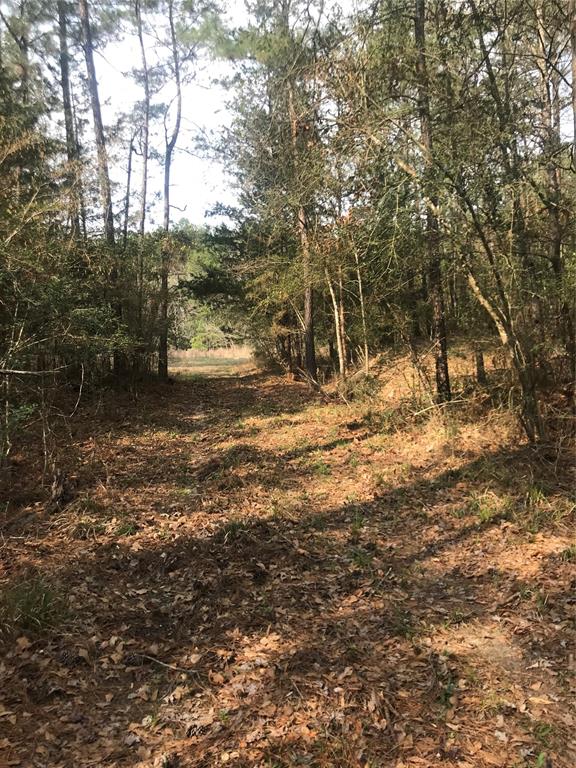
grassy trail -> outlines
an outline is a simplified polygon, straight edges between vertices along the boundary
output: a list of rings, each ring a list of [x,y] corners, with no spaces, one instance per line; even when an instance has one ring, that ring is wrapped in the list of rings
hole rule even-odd
[[[573,509],[561,465],[524,447],[509,426],[461,416],[450,421],[398,419],[394,412],[320,401],[300,383],[256,374],[186,379],[108,412],[96,406],[75,425],[67,458],[74,469],[74,497],[59,510],[49,512],[22,475],[1,547],[4,637],[0,674],[0,766],[232,766],[370,768],[537,768],[551,758],[554,768],[572,768],[576,763],[575,665],[576,553]]]

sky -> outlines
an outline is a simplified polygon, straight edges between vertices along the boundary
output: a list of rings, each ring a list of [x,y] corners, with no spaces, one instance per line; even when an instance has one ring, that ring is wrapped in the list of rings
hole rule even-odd
[[[206,215],[216,204],[235,205],[237,200],[232,181],[218,162],[193,154],[195,136],[203,134],[216,134],[232,120],[232,115],[226,105],[231,96],[216,80],[232,73],[232,64],[211,60],[206,56],[198,62],[194,81],[184,86],[182,128],[173,165],[171,191],[172,223],[184,217],[194,224],[216,225],[226,217]],[[136,34],[108,45],[105,49],[96,53],[96,64],[104,122],[112,127],[122,112],[127,112],[132,104],[142,98],[142,92],[131,76],[131,69],[140,67],[141,55]],[[244,0],[224,0],[226,9],[223,21],[230,29],[247,24],[248,16]],[[110,164],[111,178],[118,185],[115,197],[117,211],[122,210],[125,191],[127,158],[123,156]],[[151,195],[162,190],[162,171],[159,163],[152,161],[149,165],[149,183]],[[162,218],[162,204],[160,199],[152,206],[147,225],[148,230],[160,226]],[[340,7],[351,10],[360,0],[327,0],[324,7],[329,8],[337,3]],[[156,42],[149,33],[145,38],[149,65],[153,61]],[[139,161],[134,157],[134,190],[140,186]],[[169,86],[158,96],[167,102],[173,94]],[[163,137],[158,133],[157,147],[163,147]],[[134,211],[139,204],[136,195],[131,203]]]
[[[171,219],[173,223],[184,217],[194,224],[208,223],[215,226],[223,217],[207,217],[207,213],[218,203],[234,205],[238,200],[221,164],[195,151],[196,136],[215,134],[230,123],[232,116],[226,105],[230,95],[216,80],[231,73],[231,65],[221,61],[211,61],[205,56],[197,64],[193,81],[185,85],[183,92],[182,125],[172,170],[171,197]],[[140,48],[136,37],[130,37],[110,44],[96,54],[96,65],[105,126],[113,126],[121,114],[129,112],[133,104],[142,98],[142,89],[135,84],[131,74],[132,69],[141,66]],[[149,160],[149,202],[152,203],[147,228],[152,229],[162,224],[162,202],[160,198],[153,202],[154,193],[159,196],[162,186],[162,168],[158,160]],[[110,175],[116,185],[115,210],[122,210],[125,192],[127,157],[119,157],[111,145]],[[227,22],[233,25],[240,24],[245,19],[244,0],[228,0]],[[133,190],[140,190],[140,158],[133,156]],[[155,40],[148,34],[145,40],[149,64],[154,61]],[[173,89],[168,85],[158,96],[158,100],[167,102],[173,97]],[[161,149],[163,142],[160,122],[155,129],[156,145]],[[138,198],[134,194],[131,205],[134,212],[138,206]]]

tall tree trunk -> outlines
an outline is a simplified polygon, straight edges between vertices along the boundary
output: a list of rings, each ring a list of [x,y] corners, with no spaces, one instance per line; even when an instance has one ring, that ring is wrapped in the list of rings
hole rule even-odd
[[[425,0],[415,0],[415,38],[417,50],[418,103],[421,131],[421,142],[425,150],[425,173],[424,192],[426,199],[426,242],[429,290],[429,294],[432,310],[432,333],[435,344],[435,362],[437,395],[439,403],[451,400],[451,394],[448,365],[447,340],[445,317],[445,308],[442,282],[439,228],[437,214],[438,201],[431,182],[433,147],[429,100],[429,88],[426,58],[425,35]]]
[[[573,124],[573,145],[572,160],[574,169],[576,169],[576,0],[570,0],[569,11],[570,44],[571,52],[571,64],[572,86],[572,102]]]
[[[180,130],[182,106],[182,95],[180,61],[175,29],[173,0],[169,0],[168,13],[173,72],[176,89],[176,113],[174,125],[170,136],[165,122],[164,186],[163,184],[164,204],[163,229],[167,234],[170,227],[170,180],[173,157]],[[165,381],[168,377],[168,336],[169,324],[168,320],[169,300],[169,246],[166,239],[162,246],[161,255],[160,321],[160,331],[158,365],[158,376]]]
[[[80,222],[83,239],[87,241],[87,220],[85,196],[80,172],[76,180],[77,184]],[[76,157],[78,158],[78,163],[80,166],[81,158],[81,150],[79,138],[80,132],[77,116],[76,101],[71,82],[70,89],[72,105],[73,129],[74,127]]]
[[[78,237],[80,233],[80,224],[76,186],[76,180],[78,160],[77,143],[75,131],[70,82],[66,5],[64,0],[58,0],[59,42],[59,57],[63,106],[65,126],[67,158],[69,167],[67,174],[67,184],[69,188],[70,222],[73,237]]]
[[[142,157],[142,170],[139,225],[139,232],[141,237],[143,237],[145,230],[148,176],[149,134],[150,116],[150,103],[151,99],[149,70],[148,68],[146,50],[143,34],[143,29],[140,0],[135,0],[135,12],[137,24],[137,30],[141,55],[142,71],[144,95],[144,110],[141,137]]]
[[[149,71],[147,61],[146,49],[144,41],[142,17],[140,0],[135,0],[135,11],[141,56],[144,97],[144,110],[141,134],[142,166],[142,171],[140,197],[139,233],[140,237],[138,259],[138,327],[141,338],[143,334],[144,270],[144,239],[146,216],[148,176],[149,135],[150,119],[150,103],[151,99]]]
[[[358,250],[355,243],[351,241],[354,255],[358,288],[359,301],[360,305],[363,337],[363,349],[365,373],[368,374],[370,369],[369,351],[367,327],[367,323],[364,293],[362,276]]]
[[[298,226],[302,257],[305,288],[304,295],[304,354],[306,371],[311,383],[317,384],[317,366],[315,348],[314,307],[314,299],[311,276],[310,245],[309,247],[307,218],[303,205],[298,210]]]
[[[342,336],[341,316],[336,295],[328,269],[326,267],[325,274],[333,307],[334,320],[336,344],[339,370],[340,376],[344,379],[346,372],[346,361],[345,352],[342,343],[343,334]]]
[[[564,261],[562,255],[563,229],[561,219],[561,184],[560,169],[555,160],[555,156],[561,148],[560,121],[560,83],[559,72],[560,58],[553,40],[547,45],[547,30],[545,18],[545,5],[542,1],[536,12],[538,27],[540,47],[537,53],[542,84],[542,118],[544,129],[543,145],[547,161],[546,167],[548,182],[548,186],[545,203],[548,215],[549,240],[548,245],[549,257],[556,281],[557,286],[555,306],[560,333],[567,352],[572,376],[576,375],[576,336],[571,314],[571,309],[565,295],[564,274]]]
[[[87,0],[79,0],[79,10],[87,74],[87,80],[91,103],[97,152],[100,189],[103,209],[105,236],[108,245],[114,246],[115,239],[111,187],[108,164],[108,157],[102,119],[101,110],[95,66],[92,35],[88,4]]]
[[[308,231],[309,227],[308,218],[304,204],[301,203],[298,208],[296,217],[297,221],[297,230],[303,267],[304,285],[304,331],[305,353],[305,365],[307,374],[312,385],[317,383],[317,366],[315,348],[314,309],[314,301],[311,270],[311,258]],[[287,96],[292,148],[292,159],[294,176],[298,176],[300,156],[299,137],[299,123],[294,103],[293,83],[289,80]]]
[[[88,87],[92,109],[95,140],[97,151],[98,170],[101,200],[103,212],[105,241],[112,250],[115,245],[115,237],[112,198],[107,149],[103,125],[96,72],[94,61],[94,52],[89,9],[87,0],[79,0],[79,11],[82,33],[82,41],[85,57]],[[113,351],[113,372],[118,379],[124,370],[124,355],[116,347]],[[122,319],[122,304],[117,296],[115,303],[115,311],[119,324]],[[118,282],[118,270],[115,263],[111,272],[111,280],[113,284]]]
[[[129,221],[130,200],[132,173],[132,159],[134,151],[134,136],[132,136],[130,141],[128,154],[127,173],[126,190],[123,221],[122,242],[123,251],[126,249],[127,242]]]
[[[346,319],[344,297],[344,293],[343,272],[341,264],[338,267],[338,303],[339,321],[341,336],[342,350],[345,362],[347,360],[348,352],[348,348],[346,332]],[[346,373],[346,369],[345,367],[344,373]]]

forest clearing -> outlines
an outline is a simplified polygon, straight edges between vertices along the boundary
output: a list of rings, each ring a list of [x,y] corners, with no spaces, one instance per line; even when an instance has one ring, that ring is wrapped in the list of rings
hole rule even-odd
[[[378,403],[346,405],[340,398],[323,398],[301,383],[257,372],[231,378],[177,377],[168,389],[151,389],[136,401],[88,403],[74,424],[65,467],[70,473],[70,499],[57,511],[35,497],[42,458],[40,446],[27,445],[16,458],[15,499],[21,511],[3,522],[2,581],[10,586],[2,610],[15,610],[25,596],[17,631],[0,664],[2,765],[13,766],[332,766],[418,766],[456,768],[574,766],[576,758],[574,697],[576,689],[576,556],[572,463],[518,441],[518,423],[507,414],[490,412],[479,395],[445,415],[413,414],[397,387],[411,367],[405,359]]]

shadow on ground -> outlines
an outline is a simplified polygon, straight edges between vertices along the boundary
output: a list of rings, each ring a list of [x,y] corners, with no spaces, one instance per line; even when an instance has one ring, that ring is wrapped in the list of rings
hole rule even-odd
[[[151,765],[179,757],[181,765],[345,766],[533,766],[549,752],[559,768],[572,766],[569,713],[574,682],[568,671],[573,650],[576,572],[570,549],[540,550],[517,492],[522,483],[565,497],[565,488],[553,481],[548,463],[526,447],[510,447],[464,461],[460,466],[401,481],[357,501],[324,502],[309,494],[319,477],[310,457],[361,446],[370,435],[350,435],[344,417],[338,437],[289,448],[270,449],[262,441],[268,417],[300,417],[317,404],[302,386],[253,375],[239,381],[177,382],[172,390],[135,405],[135,419],[117,430],[109,469],[118,501],[131,491],[133,531],[113,537],[97,531],[85,539],[50,538],[50,521],[27,535],[35,555],[10,566],[14,584],[26,572],[50,580],[65,592],[69,614],[58,627],[7,641],[2,704],[16,719],[0,720],[11,753],[25,765]],[[481,516],[476,508],[450,507],[451,497],[482,495],[489,481],[491,492],[513,497],[513,503]],[[271,493],[305,490],[288,509],[271,503]],[[237,422],[259,418],[258,432]],[[147,429],[174,433],[148,440]],[[322,481],[338,485],[342,478],[335,472]],[[31,739],[28,725],[32,717],[37,730]],[[56,557],[56,548],[66,546],[66,557]],[[263,496],[269,505],[249,506]],[[525,572],[522,556],[534,566]],[[183,455],[181,439],[191,440]]]

